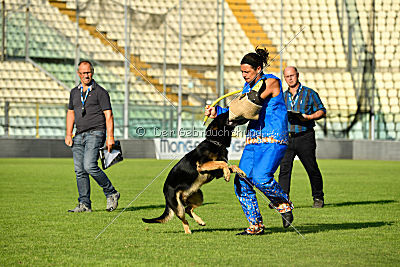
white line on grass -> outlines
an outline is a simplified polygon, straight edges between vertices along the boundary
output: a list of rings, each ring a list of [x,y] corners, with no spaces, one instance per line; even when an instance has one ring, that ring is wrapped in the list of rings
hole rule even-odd
[[[289,42],[285,44],[285,45],[266,66],[263,67],[261,72],[257,73],[257,75],[248,83],[246,84],[250,85],[260,74],[261,73],[275,61],[278,55],[281,56],[286,48],[286,47],[290,45],[294,39],[296,39],[299,34],[302,33],[306,26],[305,27],[304,25],[300,27],[298,32],[292,37],[290,38]],[[240,96],[238,95],[232,99],[228,104],[227,106],[229,106],[229,103],[233,101],[236,98]]]
[[[177,157],[179,155],[176,155],[164,169],[148,184],[125,208],[115,217],[114,218],[95,238],[95,240],[103,233],[104,233],[107,228],[125,211],[142,193],[159,177],[172,163]]]
[[[140,74],[145,81],[149,83],[158,94],[162,95],[162,96],[165,100],[169,102],[170,105],[176,109],[178,108],[163,94],[158,90],[157,89],[142,73],[130,60],[126,58],[124,54],[122,54],[119,50],[103,33],[99,31],[97,27],[96,26],[96,30],[115,50],[122,55],[129,64]]]
[[[145,80],[160,94],[168,101],[170,105],[174,107],[176,109],[175,105],[163,94],[157,90],[153,84],[147,79],[135,65],[130,62],[131,61],[124,56],[114,44],[109,41],[104,34],[99,31],[97,27],[96,26],[96,31],[119,53],[123,56],[128,63],[142,76],[144,80]],[[151,185],[171,164],[177,157],[176,155],[167,166],[148,184],[127,206],[95,237],[96,241],[100,235],[105,232],[105,231],[132,203]],[[265,68],[270,65],[274,60],[275,62],[276,57],[282,53],[288,45],[290,45],[293,40],[304,30],[305,26],[302,26],[300,29],[290,40],[280,51],[271,61],[268,65],[263,68]],[[303,239],[304,239],[304,237],[291,223],[287,221]],[[262,194],[260,195],[266,199],[266,201],[270,201]],[[279,214],[280,214],[278,210],[274,207],[275,211]],[[244,177],[245,180],[250,184],[251,184],[248,180]],[[260,194],[257,190],[256,193]]]
[[[141,75],[143,79],[151,85],[155,91],[163,96],[165,100],[167,100],[171,106],[177,109],[175,105],[163,94],[156,89],[156,88],[142,73],[129,59],[125,57],[125,55],[121,53],[117,47],[101,32],[99,31],[97,27],[96,26],[96,31],[119,53],[123,56],[126,61]],[[171,161],[154,179],[128,204],[128,206],[123,209],[106,227],[95,237],[95,241],[102,233],[104,233],[107,228],[130,206],[150,185],[164,172],[166,168],[168,168],[171,164],[177,157],[176,155]]]
[[[285,221],[289,223],[292,228],[304,239],[306,238],[294,227],[294,225],[281,215],[281,214],[277,209],[269,200],[265,195],[256,190],[255,191],[255,192],[263,197],[269,204],[271,204],[273,205],[271,205],[274,209]],[[251,187],[255,187],[247,178],[239,173],[237,174],[246,181]],[[287,201],[289,200],[287,199],[286,199]],[[256,188],[258,189],[257,186]]]

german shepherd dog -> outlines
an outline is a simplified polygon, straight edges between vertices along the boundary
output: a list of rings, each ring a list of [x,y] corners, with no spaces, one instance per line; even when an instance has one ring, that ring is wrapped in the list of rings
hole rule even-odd
[[[232,135],[232,130],[239,124],[234,122],[229,122],[227,112],[216,117],[207,128],[205,136],[207,138],[199,144],[195,149],[185,155],[170,171],[164,184],[163,191],[166,200],[165,209],[163,213],[160,217],[151,219],[141,219],[146,223],[165,223],[171,219],[175,213],[180,220],[181,220],[186,234],[191,234],[188,222],[185,217],[185,212],[196,221],[200,226],[205,226],[205,222],[197,215],[192,211],[197,207],[201,206],[203,202],[203,194],[200,188],[203,184],[208,183],[215,178],[219,178],[223,176],[226,182],[229,182],[231,173],[239,173],[245,177],[245,173],[235,165],[228,165],[228,152],[226,148],[230,146]]]

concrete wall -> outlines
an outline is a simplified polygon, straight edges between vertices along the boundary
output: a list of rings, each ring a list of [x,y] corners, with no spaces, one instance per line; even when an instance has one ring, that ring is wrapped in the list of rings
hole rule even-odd
[[[353,157],[353,142],[355,142],[351,140],[329,139],[319,139],[321,140],[317,140],[317,149],[316,153],[318,159],[352,159]]]
[[[350,159],[373,160],[400,160],[400,142],[392,141],[379,141],[357,140],[321,139],[317,141],[317,159]],[[0,138],[0,158],[21,157],[44,157],[65,158],[72,157],[71,149],[64,144],[64,140],[60,139],[10,139]],[[154,140],[136,139],[134,140],[121,140],[124,158],[156,158]]]
[[[353,159],[372,160],[378,159],[381,160],[400,160],[400,142],[390,141],[376,141],[372,142],[367,140],[357,140],[353,142]]]
[[[72,153],[69,147],[64,144],[64,140],[58,139],[0,139],[0,157],[6,158],[15,157],[47,157],[51,158],[52,157],[56,158],[59,157],[72,157]]]
[[[64,139],[0,139],[0,158],[23,157],[35,157],[72,158],[72,153],[70,148],[64,144]],[[152,140],[121,140],[121,144],[123,151],[123,156],[126,158],[156,158],[155,152],[154,141]]]

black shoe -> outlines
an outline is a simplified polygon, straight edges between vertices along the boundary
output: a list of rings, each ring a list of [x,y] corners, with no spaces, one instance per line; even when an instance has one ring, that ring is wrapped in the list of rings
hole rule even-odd
[[[283,225],[284,228],[288,228],[290,226],[294,219],[292,212],[293,211],[288,211],[290,212],[282,213],[281,213]]]
[[[313,208],[323,208],[324,206],[324,200],[322,199],[314,198]]]

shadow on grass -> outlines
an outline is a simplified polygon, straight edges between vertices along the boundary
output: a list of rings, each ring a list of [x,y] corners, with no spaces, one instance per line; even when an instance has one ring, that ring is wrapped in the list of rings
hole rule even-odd
[[[339,207],[344,206],[361,205],[379,204],[388,204],[398,202],[394,200],[378,200],[376,201],[351,201],[339,203],[328,203],[324,205],[326,206]]]
[[[387,222],[382,221],[378,222],[355,222],[351,223],[325,224],[309,224],[297,226],[295,226],[298,231],[303,234],[314,233],[330,231],[341,230],[354,230],[368,228],[374,228],[393,225],[394,222]],[[279,229],[279,230],[284,231],[283,229]]]
[[[134,211],[141,210],[154,209],[158,209],[165,208],[165,205],[146,205],[144,206],[131,206],[125,209],[127,210],[124,211]],[[121,211],[125,208],[120,208],[122,209],[118,209],[116,210],[121,210]]]
[[[322,232],[340,230],[352,230],[368,228],[373,228],[393,225],[394,222],[361,222],[359,223],[349,223],[327,224],[318,224],[294,225],[299,232],[303,235],[308,234]],[[229,231],[233,231],[237,232],[245,230],[244,228],[206,228],[202,229],[196,229],[191,232],[210,232]],[[296,232],[293,228],[284,229],[280,227],[273,227],[271,228],[267,227],[265,235],[276,233],[289,232]]]
[[[336,203],[325,203],[325,208],[328,207],[341,207],[345,206],[362,205],[382,204],[384,204],[396,203],[398,201],[392,200],[379,200],[375,201],[351,201]],[[295,208],[312,208],[312,204],[308,205],[310,206],[296,206],[295,204]]]
[[[165,208],[165,204],[161,204],[163,205],[153,205],[135,206],[131,206],[125,209],[127,210],[124,211],[135,211],[139,210],[156,209],[163,209]],[[203,206],[217,204],[216,202],[210,202],[206,203],[203,203],[202,207]],[[117,211],[119,210],[121,211],[125,208],[119,208],[115,210]]]
[[[113,211],[113,213],[118,213],[124,210],[125,211],[133,211],[149,209],[158,209],[165,208],[165,205],[148,205],[146,206],[131,206],[125,209],[124,207],[118,208]],[[104,209],[100,210],[92,210],[92,212],[108,212]]]

